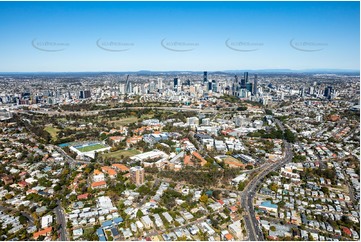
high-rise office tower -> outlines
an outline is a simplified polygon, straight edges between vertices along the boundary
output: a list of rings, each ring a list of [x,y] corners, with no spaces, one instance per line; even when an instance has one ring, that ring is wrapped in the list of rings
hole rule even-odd
[[[246,83],[246,90],[248,90],[251,94],[253,91],[253,84],[251,83]]]
[[[300,87],[299,93],[301,97],[304,97],[305,95],[305,89],[303,86],[301,89]]]
[[[162,79],[160,78],[157,79],[158,83],[158,87],[156,88],[160,89],[163,89],[163,86]]]
[[[213,92],[217,92],[218,90],[217,89],[217,85],[216,80],[212,80],[212,90]]]
[[[174,89],[178,89],[177,88],[179,84],[179,79],[178,78],[174,78]]]
[[[231,89],[233,97],[234,96],[238,96],[237,92],[238,90],[238,77],[237,75],[233,76],[235,77],[234,82],[232,84],[232,89]]]
[[[203,79],[203,83],[206,84],[208,82],[207,71],[204,71]]]
[[[119,93],[121,94],[125,94],[126,92],[126,87],[124,83],[120,83],[122,84],[119,84]]]
[[[152,80],[149,84],[149,92],[151,93],[155,91],[156,87],[154,80],[153,82]]]
[[[125,88],[126,94],[133,92],[132,91],[132,86],[130,81],[129,80],[129,75],[127,75],[126,80]]]
[[[90,90],[82,90],[81,92],[80,90],[79,97],[80,99],[84,99],[89,98],[91,97],[91,93]]]
[[[212,89],[212,84],[214,84],[210,81],[209,83],[208,81],[208,91],[211,91]]]
[[[328,86],[325,88],[324,95],[325,97],[329,99],[331,99],[331,95],[332,91],[333,91],[332,86]]]
[[[144,182],[144,168],[143,168],[139,166],[135,166],[135,167],[130,168],[130,178],[132,182],[133,183],[138,186],[143,184]]]
[[[248,72],[244,72],[244,78],[246,83],[248,83]]]
[[[253,88],[253,95],[255,95],[256,97],[258,90],[258,84],[257,73],[255,76]]]
[[[246,80],[245,79],[241,79],[241,87],[240,85],[241,89],[245,89],[246,87]]]
[[[314,86],[310,86],[309,89],[309,94],[312,95],[314,94]]]

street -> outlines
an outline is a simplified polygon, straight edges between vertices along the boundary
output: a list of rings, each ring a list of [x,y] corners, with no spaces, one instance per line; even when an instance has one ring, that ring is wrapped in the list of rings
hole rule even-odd
[[[254,241],[260,241],[264,240],[263,234],[260,228],[257,220],[255,216],[253,205],[253,200],[259,186],[266,175],[273,171],[278,169],[282,166],[292,161],[293,155],[292,151],[291,146],[288,142],[284,140],[285,151],[285,155],[283,159],[276,163],[270,164],[266,166],[249,182],[245,188],[243,193],[241,195],[241,207],[244,208],[245,213],[244,218],[246,228],[249,238],[249,240]],[[282,131],[285,130],[283,126],[277,119],[276,122]]]
[[[56,213],[57,223],[60,224],[59,232],[60,234],[60,241],[65,241],[69,240],[67,238],[66,225],[66,221],[64,213],[61,207],[61,204],[59,200],[57,202],[58,206],[54,209],[55,215]]]

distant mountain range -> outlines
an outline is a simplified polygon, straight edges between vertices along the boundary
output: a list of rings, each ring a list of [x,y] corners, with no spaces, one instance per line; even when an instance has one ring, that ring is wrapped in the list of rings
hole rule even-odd
[[[319,74],[334,74],[351,73],[355,73],[359,74],[360,72],[360,70],[347,69],[305,69],[301,70],[283,69],[260,69],[256,70],[228,70],[224,72],[235,72],[233,73],[242,72],[261,73],[300,73]]]
[[[300,74],[350,74],[359,75],[361,70],[347,69],[305,69],[301,70],[285,69],[245,69],[243,70],[235,70],[213,71],[208,71],[209,74],[218,74],[241,73],[246,72],[262,74],[293,74],[291,73]],[[116,72],[106,71],[84,72],[0,72],[0,75],[60,75],[82,75],[86,74],[91,75],[117,74],[133,74],[144,75],[167,74],[175,75],[178,74],[203,74],[203,71],[159,71],[142,70],[138,71],[126,71]]]

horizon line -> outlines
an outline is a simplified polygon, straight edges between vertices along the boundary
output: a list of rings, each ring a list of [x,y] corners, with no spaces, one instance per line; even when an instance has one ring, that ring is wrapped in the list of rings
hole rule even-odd
[[[0,71],[0,74],[31,73],[129,73],[134,72],[132,73],[147,72],[193,72],[197,73],[198,72],[202,72],[206,71],[210,73],[215,72],[240,72],[244,71],[248,72],[252,71],[255,72],[259,71],[260,72],[274,71],[283,72],[323,72],[327,71],[336,72],[360,72],[360,69],[347,69],[327,68],[323,68],[301,69],[290,69],[284,68],[286,69],[278,68],[268,68],[264,69],[249,69],[227,70],[213,70],[209,71],[205,70],[144,70],[116,71],[108,71],[104,70],[104,71],[100,70],[94,71],[81,71],[83,70],[75,71]]]

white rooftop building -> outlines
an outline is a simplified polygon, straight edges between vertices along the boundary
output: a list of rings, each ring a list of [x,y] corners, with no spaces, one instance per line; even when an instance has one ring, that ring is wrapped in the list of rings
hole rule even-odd
[[[50,226],[52,224],[53,220],[53,219],[52,215],[45,215],[47,216],[43,216],[41,222],[41,228],[45,228]]]
[[[108,196],[102,196],[97,198],[97,207],[103,209],[110,209],[114,208],[114,207],[111,200]]]

